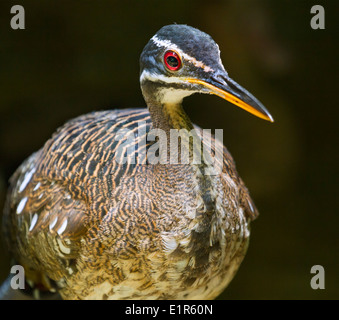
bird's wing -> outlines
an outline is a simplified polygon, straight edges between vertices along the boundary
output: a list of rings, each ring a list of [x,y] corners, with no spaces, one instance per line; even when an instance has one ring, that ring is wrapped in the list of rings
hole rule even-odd
[[[17,170],[10,180],[11,185],[4,210],[4,233],[10,250],[13,254],[16,262],[25,268],[26,279],[48,288],[53,287],[44,276],[56,281],[61,279],[66,274],[72,272],[73,263],[77,256],[79,251],[81,239],[86,232],[88,224],[86,202],[82,199],[74,199],[64,186],[41,175],[36,171],[38,159],[43,156],[41,150],[29,157]]]
[[[111,192],[119,182],[119,178],[129,169],[122,166],[117,166],[113,160],[116,146],[120,142],[115,139],[117,130],[124,126],[128,129],[133,129],[142,120],[149,126],[149,113],[143,109],[135,110],[130,110],[97,112],[76,118],[68,122],[57,131],[46,143],[43,148],[29,157],[17,170],[10,180],[10,186],[4,212],[4,233],[10,250],[18,263],[25,267],[26,277],[33,282],[41,282],[45,286],[49,286],[44,276],[57,281],[61,280],[65,275],[73,273],[81,250],[82,240],[90,230],[108,211],[107,203],[110,199]],[[120,176],[119,170],[123,171]]]

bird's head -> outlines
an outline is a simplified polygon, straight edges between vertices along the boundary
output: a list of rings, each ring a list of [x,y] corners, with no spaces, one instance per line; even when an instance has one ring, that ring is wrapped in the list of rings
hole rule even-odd
[[[190,26],[173,24],[163,27],[153,36],[145,47],[140,58],[140,81],[142,90],[146,100],[151,100],[150,103],[155,102],[161,104],[180,104],[183,98],[194,93],[204,93],[216,95],[234,104],[263,119],[273,122],[273,118],[262,104],[250,93],[230,78],[221,61],[219,48],[215,41],[207,34]]]

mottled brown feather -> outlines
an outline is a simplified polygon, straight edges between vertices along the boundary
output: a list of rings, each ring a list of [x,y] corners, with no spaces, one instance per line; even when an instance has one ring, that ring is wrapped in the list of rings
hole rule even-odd
[[[138,136],[138,125],[143,124],[146,132],[151,128],[150,114],[146,109],[128,109],[130,110],[96,112],[73,119],[60,128],[44,146],[21,165],[10,180],[10,187],[4,212],[4,229],[8,246],[17,262],[32,271],[28,274],[42,274],[55,281],[55,287],[65,299],[106,298],[118,299],[141,298],[157,299],[212,298],[218,295],[232,278],[245,254],[249,237],[249,224],[258,214],[246,188],[237,173],[233,159],[224,146],[223,172],[207,181],[196,165],[164,165],[130,164],[120,165],[115,161],[116,151],[120,142],[115,140],[117,130],[124,128],[131,130]],[[22,192],[23,183],[33,169],[31,177]],[[26,197],[27,201],[19,214],[20,202]],[[33,218],[36,222],[29,232]],[[148,141],[146,148],[151,147]]]

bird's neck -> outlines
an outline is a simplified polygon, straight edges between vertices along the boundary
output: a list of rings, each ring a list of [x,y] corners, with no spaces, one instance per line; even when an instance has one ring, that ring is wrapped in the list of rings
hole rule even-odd
[[[185,129],[190,132],[194,127],[191,121],[185,112],[183,108],[181,103],[164,103],[160,105],[152,105],[154,104],[148,106],[150,112],[153,128],[162,129],[166,134],[170,135],[171,129],[176,129],[178,130]]]
[[[167,159],[179,158],[182,163],[192,163],[193,155],[197,160],[197,156],[201,158],[202,143],[196,132],[192,123],[182,106],[182,98],[189,95],[193,92],[189,92],[182,90],[172,90],[167,88],[157,87],[157,84],[150,83],[146,86],[143,86],[142,89],[144,97],[151,115],[152,125],[152,129],[160,129],[161,133],[166,135],[167,147]],[[182,159],[185,155],[186,160]]]
[[[153,128],[163,130],[169,136],[171,128],[179,130],[184,129],[190,131],[194,128],[192,123],[182,106],[182,98],[189,95],[193,92],[189,92],[182,90],[172,90],[169,88],[162,87],[155,83],[151,82],[143,83],[142,89],[143,95],[150,112]]]
[[[182,97],[175,102],[175,95],[180,98],[180,94],[185,97],[185,92],[173,92],[174,98],[172,97],[166,101],[160,99],[164,96],[161,93],[161,89],[157,91],[161,94],[150,94],[148,93],[154,93],[157,88],[153,86],[152,90],[146,90],[151,87],[142,86],[142,91],[150,113],[152,122],[152,129],[160,129],[167,134],[167,152],[166,163],[162,162],[165,166],[161,165],[156,166],[157,173],[167,179],[170,170],[174,171],[174,177],[176,170],[180,170],[182,175],[184,175],[183,170],[188,170],[191,174],[193,173],[200,187],[201,194],[206,194],[210,195],[211,187],[214,183],[214,176],[211,175],[210,165],[205,162],[203,147],[203,141],[188,116],[185,112],[182,106]],[[207,196],[209,200],[204,204],[210,208],[213,204],[215,199],[211,196]],[[175,164],[172,159],[178,160],[179,168]],[[186,94],[186,97],[193,92]],[[167,166],[168,162],[172,166]],[[180,141],[177,137],[180,136]]]

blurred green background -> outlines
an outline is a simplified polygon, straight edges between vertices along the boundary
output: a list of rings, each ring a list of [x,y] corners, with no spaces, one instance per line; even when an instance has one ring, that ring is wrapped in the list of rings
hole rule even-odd
[[[2,210],[9,178],[19,164],[35,150],[39,149],[57,128],[70,118],[95,110],[145,106],[139,87],[139,55],[150,37],[164,25],[176,22],[192,25],[210,34],[220,46],[223,63],[231,76],[264,103],[275,119],[274,125],[263,121],[216,97],[197,95],[185,99],[185,109],[195,123],[204,128],[223,128],[224,142],[236,160],[238,170],[249,189],[261,215],[252,225],[252,238],[248,253],[236,277],[220,298],[225,299],[339,299],[339,263],[338,156],[338,65],[339,13],[337,1],[232,0],[226,1],[45,1],[6,1],[0,0],[0,210]],[[12,30],[10,26],[10,8],[15,4],[23,5],[26,12],[26,30]],[[316,3],[325,7],[325,30],[313,30],[310,25],[311,8]],[[322,265],[326,271],[325,290],[313,290],[310,285],[312,265]],[[10,260],[2,241],[0,247],[0,282],[8,275]]]

